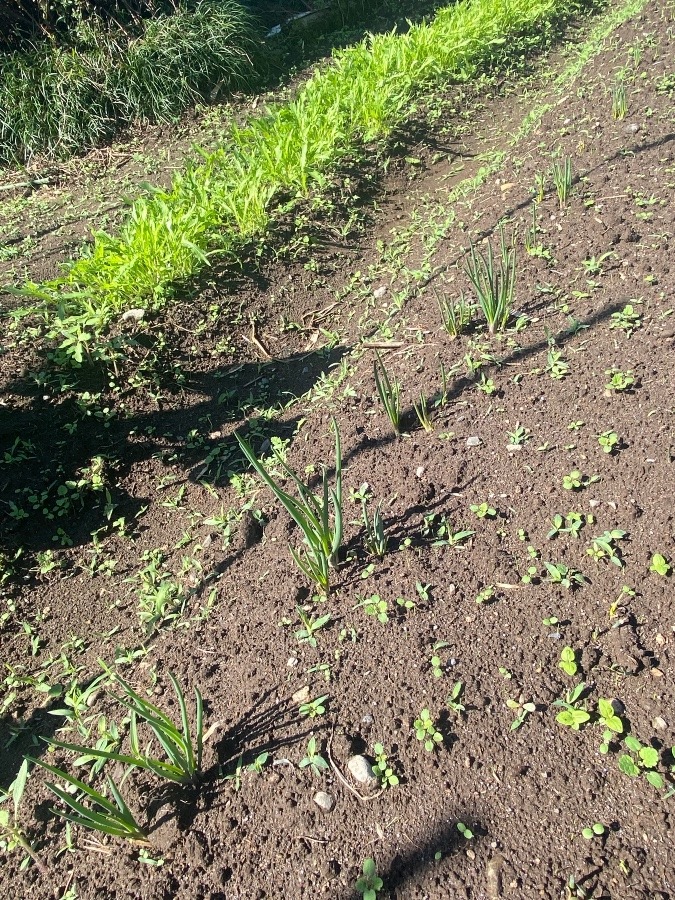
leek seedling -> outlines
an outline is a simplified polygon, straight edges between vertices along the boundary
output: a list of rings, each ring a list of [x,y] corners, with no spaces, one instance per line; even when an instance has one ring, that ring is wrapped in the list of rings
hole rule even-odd
[[[488,244],[487,256],[483,256],[471,243],[470,256],[465,271],[475,289],[478,301],[487,323],[490,334],[503,330],[510,316],[513,302],[515,283],[516,257],[514,246],[507,248],[503,226],[500,222],[499,266],[496,270],[492,246]]]
[[[47,740],[49,744],[92,757],[110,761],[116,761],[131,766],[145,769],[158,776],[180,784],[196,783],[201,770],[203,734],[203,701],[199,690],[195,687],[196,709],[195,738],[193,742],[187,711],[187,707],[184,694],[174,675],[168,672],[177,697],[182,723],[178,726],[156,706],[136,693],[129,684],[117,675],[112,676],[124,691],[124,696],[115,698],[130,711],[130,732],[131,754],[127,755],[101,749],[89,748],[52,739]],[[168,761],[153,758],[141,750],[138,733],[138,718],[147,723],[167,755]]]
[[[385,556],[387,549],[387,540],[384,530],[384,525],[381,513],[381,503],[377,504],[371,520],[368,512],[366,502],[362,502],[362,508],[365,531],[365,538],[364,542],[367,552],[371,555],[380,558]]]
[[[342,539],[342,468],[340,435],[334,418],[333,427],[335,434],[335,488],[329,486],[328,473],[324,466],[322,496],[318,499],[275,451],[276,460],[295,484],[300,496],[297,500],[283,490],[255,455],[248,441],[235,434],[240,447],[250,464],[275,495],[302,531],[307,545],[304,553],[290,548],[294,560],[303,573],[322,590],[327,593],[330,585],[330,569],[338,566],[338,555]],[[333,513],[333,525],[330,521],[331,506]]]
[[[413,407],[420,423],[426,433],[432,432],[434,428],[429,409],[427,399],[423,393],[421,393],[419,403],[413,403]]]
[[[149,844],[147,836],[138,824],[112,779],[107,778],[108,786],[114,802],[87,784],[61,770],[42,761],[26,756],[27,760],[39,766],[78,790],[80,799],[67,790],[47,781],[47,787],[73,812],[66,812],[58,810],[53,811],[69,822],[109,835],[144,844]],[[93,806],[87,807],[80,801],[87,798]]]
[[[401,424],[400,384],[396,378],[391,381],[379,354],[377,354],[374,366],[374,374],[377,391],[383,406],[397,437],[401,434],[400,428]]]
[[[451,339],[455,338],[463,331],[467,328],[471,321],[473,310],[472,305],[468,303],[462,293],[458,299],[454,299],[450,297],[440,298],[437,294],[436,296],[442,321],[443,327]]]
[[[612,117],[616,120],[623,120],[627,113],[627,100],[625,86],[622,81],[618,81],[613,87],[612,92]]]
[[[571,193],[572,185],[572,170],[570,157],[565,157],[561,163],[555,162],[552,169],[552,175],[558,198],[560,209],[564,208]]]

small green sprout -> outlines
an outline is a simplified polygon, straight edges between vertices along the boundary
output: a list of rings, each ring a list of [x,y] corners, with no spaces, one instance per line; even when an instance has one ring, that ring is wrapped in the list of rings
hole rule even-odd
[[[665,577],[669,575],[671,571],[671,567],[669,563],[663,555],[659,553],[653,554],[649,571]]]
[[[295,632],[296,639],[301,643],[306,643],[316,649],[317,643],[315,633],[325,626],[331,619],[330,613],[314,619],[299,606],[297,611],[303,627]]]
[[[443,743],[443,736],[436,728],[435,724],[428,709],[422,709],[419,716],[414,722],[414,729],[417,740],[424,743],[424,747],[427,752],[433,752],[439,744]]]
[[[582,836],[587,840],[591,840],[595,837],[601,836],[605,834],[605,827],[602,823],[596,822],[591,827],[587,827],[582,830]]]
[[[624,564],[620,556],[620,552],[615,545],[615,542],[624,538],[627,533],[620,529],[614,529],[610,531],[606,530],[603,534],[593,538],[590,547],[587,548],[586,553],[598,561],[604,559],[609,561],[621,569]]]
[[[567,646],[562,649],[559,663],[558,664],[561,669],[572,678],[577,673],[578,667],[576,661],[576,655],[574,649],[568,646]]]
[[[299,763],[300,769],[309,767],[312,772],[315,776],[319,776],[323,770],[329,769],[329,765],[317,750],[317,743],[316,739],[313,735],[308,742],[306,756],[301,759]]]
[[[490,506],[486,501],[480,504],[475,504],[470,506],[471,511],[480,519],[485,518],[494,518],[496,515],[496,509]]]
[[[605,385],[606,391],[623,392],[627,391],[635,385],[635,378],[632,371],[629,370],[625,372],[614,367],[604,371],[606,375],[610,376],[609,380]]]
[[[379,779],[382,788],[393,787],[399,785],[399,778],[394,772],[393,768],[389,763],[386,751],[381,743],[376,743],[373,748],[375,757],[375,763],[372,768],[374,776]]]
[[[362,607],[367,615],[376,617],[379,622],[386,623],[389,621],[388,610],[388,604],[386,600],[381,599],[379,595],[375,594],[362,600],[353,607],[355,609]]]
[[[506,706],[513,711],[517,713],[515,720],[511,724],[511,730],[517,730],[523,725],[528,715],[536,712],[536,706],[534,702],[529,701],[525,701],[522,695],[517,701],[509,697],[506,701]],[[510,677],[505,675],[504,677]]]
[[[357,891],[363,895],[363,900],[377,900],[377,892],[383,888],[383,880],[377,876],[377,870],[375,862],[371,857],[364,860],[362,867],[362,875],[357,881],[355,887]]]
[[[563,711],[556,716],[556,721],[560,724],[570,728],[575,731],[579,731],[581,726],[590,720],[591,716],[584,707],[579,706],[579,702],[586,686],[584,682],[582,682],[566,693],[565,698],[554,701],[553,705],[559,707],[563,707]]]
[[[651,746],[641,744],[633,735],[627,735],[623,742],[626,748],[630,752],[619,757],[618,764],[620,770],[630,777],[638,777],[642,773],[646,780],[656,788],[660,790],[666,785],[661,774],[654,771],[659,761],[659,752]]]
[[[456,827],[460,834],[468,841],[473,839],[474,835],[470,828],[463,823],[462,822],[458,822]]]
[[[463,684],[461,681],[457,681],[454,685],[452,690],[446,701],[447,707],[459,715],[465,711],[465,706],[460,702],[459,702],[463,692]]]
[[[300,705],[299,710],[300,715],[313,719],[324,714],[326,710],[324,705],[329,695],[324,695]]]
[[[619,443],[619,438],[617,432],[611,431],[606,431],[598,435],[598,442],[605,453],[612,454],[615,449],[618,449]]]
[[[599,698],[597,711],[600,724],[604,725],[603,736],[603,741],[599,748],[599,752],[604,755],[609,752],[609,746],[615,735],[623,733],[624,729],[624,724],[620,717],[616,714],[612,701],[608,699]]]
[[[573,470],[567,475],[563,476],[563,488],[567,490],[577,490],[588,487],[591,484],[600,481],[600,476],[596,475],[590,476],[585,476],[578,470]]]

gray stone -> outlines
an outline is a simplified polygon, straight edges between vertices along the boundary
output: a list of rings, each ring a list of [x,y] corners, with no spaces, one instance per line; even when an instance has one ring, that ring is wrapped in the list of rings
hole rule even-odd
[[[476,447],[482,444],[481,439],[477,436],[470,436],[466,441],[466,447]]]
[[[313,800],[316,805],[325,812],[330,812],[334,806],[334,798],[329,794],[323,791],[319,791],[314,794]]]
[[[361,784],[368,785],[378,781],[373,772],[372,765],[363,755],[355,755],[350,758],[347,764],[347,767],[354,780]]]
[[[124,312],[121,318],[123,322],[130,321],[139,321],[143,319],[145,314],[145,310],[140,308],[133,308]]]

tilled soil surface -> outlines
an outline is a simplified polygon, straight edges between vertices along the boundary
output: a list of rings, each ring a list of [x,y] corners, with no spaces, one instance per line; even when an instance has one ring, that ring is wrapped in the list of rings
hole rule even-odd
[[[122,791],[150,838],[149,849],[106,839],[99,844],[77,827],[69,839],[39,770],[30,776],[19,819],[49,875],[20,867],[21,851],[8,854],[0,880],[8,896],[104,898],[354,898],[363,860],[373,857],[384,886],[378,896],[396,898],[596,898],[662,900],[675,896],[672,824],[675,679],[673,370],[675,335],[671,254],[675,213],[675,62],[672,6],[649,2],[601,43],[575,75],[573,47],[526,80],[451,91],[420,112],[408,133],[394,139],[389,174],[343,173],[330,206],[296,213],[285,248],[267,248],[256,272],[207,274],[200,294],[156,319],[120,326],[137,340],[125,369],[105,379],[80,372],[59,383],[36,345],[20,342],[3,356],[2,489],[7,518],[2,647],[6,668],[0,736],[0,783],[8,785],[27,752],[72,769],[73,754],[47,751],[39,735],[93,745],[115,722],[125,735],[124,710],[101,685],[77,702],[104,662],[176,716],[169,672],[190,692],[198,685],[206,706],[203,778],[197,788],[170,789],[146,773],[128,776]],[[262,456],[275,447],[313,488],[334,464],[333,419],[342,437],[345,525],[342,555],[328,599],[318,599],[289,554],[302,535],[272,493],[245,471],[232,431],[239,427]],[[474,296],[465,269],[470,244],[498,249],[500,221],[516,253],[516,307],[503,334],[489,335],[479,317],[453,341],[441,327],[437,298]],[[377,396],[372,370],[376,351],[402,388],[403,434],[396,438]],[[374,761],[374,744],[382,743],[400,783],[386,789],[353,781],[346,764],[355,753]],[[381,505],[388,550],[381,559],[366,552],[359,491]],[[571,158],[572,194],[560,204],[550,172]],[[429,752],[414,732],[424,709],[443,739]],[[154,621],[141,622],[138,610],[162,589],[171,599]],[[328,619],[309,642],[299,640],[300,611]],[[604,739],[598,700],[610,700],[621,726]],[[433,431],[422,430],[412,407],[427,397]],[[612,93],[622,78],[628,111],[612,115]],[[581,713],[578,729],[560,722],[561,701]],[[308,718],[302,704],[324,695],[325,714]],[[305,764],[312,737],[325,766]],[[333,798],[328,812],[313,801],[318,790]],[[597,822],[605,829],[590,839],[581,834]]]

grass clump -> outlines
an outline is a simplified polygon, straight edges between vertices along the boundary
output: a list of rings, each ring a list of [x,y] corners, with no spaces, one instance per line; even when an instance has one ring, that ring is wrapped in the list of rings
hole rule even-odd
[[[215,87],[241,88],[255,77],[253,60],[258,44],[251,15],[235,0],[202,0],[193,8],[179,6],[174,13],[145,21],[137,37],[125,30],[81,22],[78,31],[80,39],[76,48],[64,47],[53,41],[24,52],[16,52],[0,57],[0,163],[24,162],[39,154],[63,157],[91,147],[114,134],[121,127],[137,121],[167,122],[176,118],[184,109],[201,99]]]

